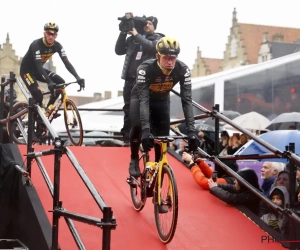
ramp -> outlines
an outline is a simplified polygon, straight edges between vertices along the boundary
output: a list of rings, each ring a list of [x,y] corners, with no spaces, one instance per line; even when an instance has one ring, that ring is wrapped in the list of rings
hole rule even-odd
[[[189,170],[169,154],[169,162],[175,172],[179,193],[179,212],[177,230],[171,243],[164,245],[159,240],[156,229],[152,202],[149,198],[145,207],[141,212],[136,212],[131,205],[129,187],[126,182],[130,152],[128,148],[98,147],[69,147],[107,205],[111,206],[117,223],[116,230],[112,230],[111,245],[112,250],[142,249],[147,250],[196,250],[207,249],[211,250],[228,249],[238,250],[243,249],[249,250],[258,249],[272,250],[285,249],[279,244],[260,240],[267,234],[235,208],[227,205],[213,196],[207,191],[200,188],[194,181]],[[69,211],[101,218],[102,214],[65,154],[61,163],[61,192],[60,199],[64,208]],[[87,250],[97,250],[102,249],[102,230],[93,226],[73,221],[85,245]],[[35,161],[32,166],[32,181],[39,195],[50,222],[52,222],[52,214],[47,211],[52,210],[52,198],[40,173]],[[59,228],[59,244],[63,250],[73,250],[77,248],[63,219],[61,218]],[[54,156],[43,156],[42,161],[46,168],[49,176],[53,181],[53,174]],[[53,147],[43,146],[35,146],[35,152]],[[19,146],[22,155],[26,154],[26,146]]]

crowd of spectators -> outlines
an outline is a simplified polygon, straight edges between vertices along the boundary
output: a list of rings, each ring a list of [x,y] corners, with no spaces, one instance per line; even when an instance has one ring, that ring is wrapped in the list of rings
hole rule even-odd
[[[170,145],[180,156],[190,170],[192,177],[197,185],[203,189],[208,190],[213,195],[230,205],[242,205],[254,213],[257,218],[281,235],[282,239],[289,239],[291,227],[289,223],[294,223],[294,240],[300,240],[300,224],[292,221],[287,214],[276,209],[257,195],[239,180],[217,165],[213,168],[209,165],[208,159],[195,158],[185,150],[186,143],[182,140],[171,144]],[[271,202],[283,209],[291,209],[300,217],[300,166],[297,166],[295,187],[291,187],[289,168],[289,164],[278,162],[264,161],[260,173],[254,171],[251,166],[240,169],[236,162],[226,160],[224,163],[257,191]],[[231,136],[225,131],[222,130],[219,143],[219,156],[225,156],[232,155],[246,143],[248,142],[248,137],[244,134],[240,134],[236,133]],[[198,135],[201,142],[200,148],[212,156],[214,152],[214,142],[207,132],[199,130]],[[292,202],[290,199],[291,188],[295,189],[296,196]],[[299,243],[293,243],[298,245],[295,249],[300,249]],[[213,178],[214,173],[216,178]]]

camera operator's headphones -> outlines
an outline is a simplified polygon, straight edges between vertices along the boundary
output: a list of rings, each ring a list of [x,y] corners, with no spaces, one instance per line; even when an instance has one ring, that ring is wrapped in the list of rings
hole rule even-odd
[[[156,45],[156,50],[160,58],[160,56],[162,56],[167,55],[177,57],[177,56],[180,52],[180,47],[178,41],[175,39],[167,37],[164,37],[159,40],[158,41]],[[157,63],[159,67],[165,75],[170,75],[173,69],[169,69],[163,68],[160,64],[159,60],[157,60]]]

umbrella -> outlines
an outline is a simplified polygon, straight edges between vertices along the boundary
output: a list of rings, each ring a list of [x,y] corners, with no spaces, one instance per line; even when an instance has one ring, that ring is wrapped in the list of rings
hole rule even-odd
[[[268,119],[264,116],[254,111],[248,113],[246,113],[237,117],[232,120],[233,123],[245,129],[250,130],[265,130],[266,127],[270,124],[270,120]],[[231,125],[227,124],[223,127],[226,129],[236,130]]]
[[[266,129],[271,130],[278,130],[289,129],[287,128],[291,125],[293,125],[297,128],[299,127],[300,123],[300,113],[298,112],[292,112],[288,113],[283,113],[279,115],[271,121],[271,123],[266,128]]]
[[[230,110],[226,110],[219,112],[228,118],[232,120],[237,117],[241,115],[239,112]],[[206,119],[205,118],[204,124],[206,124],[210,125],[215,126],[215,119],[214,119],[210,117]],[[221,120],[219,120],[220,125],[224,125],[225,123]]]
[[[258,137],[274,147],[282,151],[286,151],[285,146],[288,146],[290,142],[291,143],[295,143],[295,153],[299,155],[300,153],[300,131],[296,130],[280,130],[276,131],[270,131],[263,134]],[[265,148],[265,147],[258,143],[253,140],[248,141],[243,147],[234,154],[238,156],[245,155],[251,155],[268,154],[272,154],[272,152]],[[278,158],[279,159],[273,158],[275,159],[262,159],[262,161],[281,161],[287,162],[287,160],[283,158],[282,159]]]
[[[204,131],[213,132],[215,131],[215,127],[214,126],[202,123],[197,123],[196,121],[195,126],[196,131],[200,131],[200,130]]]

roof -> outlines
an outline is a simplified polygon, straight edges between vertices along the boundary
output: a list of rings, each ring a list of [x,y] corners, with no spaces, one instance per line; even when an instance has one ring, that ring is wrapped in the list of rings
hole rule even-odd
[[[284,56],[290,54],[294,53],[296,51],[300,48],[300,44],[294,43],[275,42],[274,42],[271,42],[269,43],[271,47],[272,59],[273,59]]]
[[[272,35],[279,34],[283,35],[283,41],[287,43],[293,43],[300,38],[300,29],[283,27],[269,26],[250,24],[238,23],[239,28],[241,33],[241,38],[244,44],[248,59],[249,63],[252,64],[258,62],[258,56],[261,43],[263,36],[263,34],[267,32],[267,38],[270,42],[272,39]]]
[[[222,69],[221,68],[222,59],[210,58],[203,58],[203,60],[208,69],[212,72],[209,73],[213,74],[218,72]]]

